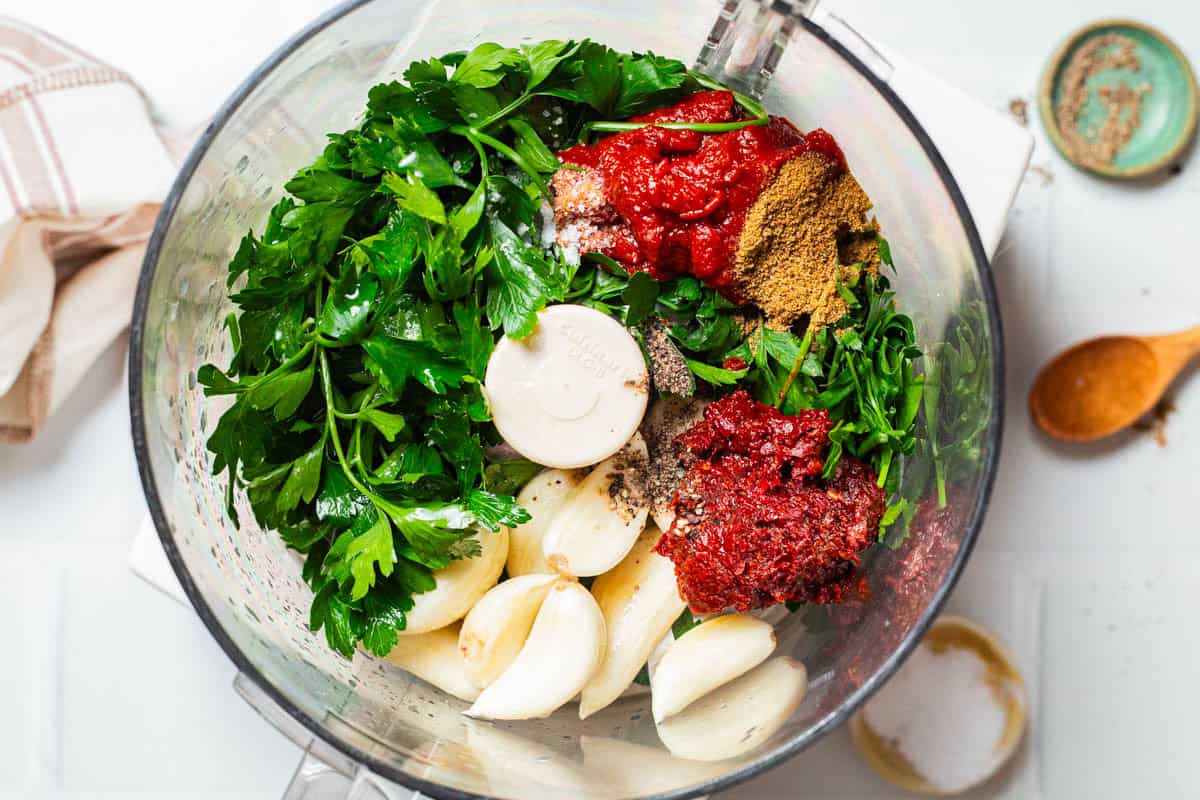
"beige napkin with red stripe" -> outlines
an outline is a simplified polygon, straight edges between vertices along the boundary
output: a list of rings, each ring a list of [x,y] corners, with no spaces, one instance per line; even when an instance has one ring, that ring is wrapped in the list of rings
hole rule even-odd
[[[131,78],[48,34],[9,18],[0,17],[0,441],[28,441],[81,379],[91,364],[129,324],[138,271],[157,212],[175,173],[175,159],[153,123],[145,97]]]

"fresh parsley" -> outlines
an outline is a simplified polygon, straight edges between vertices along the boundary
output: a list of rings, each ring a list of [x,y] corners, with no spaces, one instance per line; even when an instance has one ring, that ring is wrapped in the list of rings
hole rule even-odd
[[[567,300],[619,307],[621,319],[632,326],[666,304],[711,322],[718,301],[691,283],[663,287],[643,275],[603,281],[540,246],[538,205],[548,196],[547,178],[561,166],[553,153],[615,121],[676,101],[709,85],[679,62],[649,53],[621,53],[587,41],[547,41],[515,48],[484,42],[470,51],[412,63],[399,80],[372,88],[359,126],[330,136],[321,155],[294,175],[259,234],[245,235],[229,265],[230,297],[238,309],[227,321],[233,353],[226,369],[205,364],[196,375],[206,394],[232,399],[209,436],[214,471],[228,476],[228,514],[237,522],[240,493],[262,529],[275,529],[288,545],[306,556],[303,574],[314,594],[309,622],[346,658],[359,646],[382,656],[394,645],[416,595],[434,588],[433,572],[479,551],[478,537],[528,519],[513,497],[538,468],[526,461],[489,463],[486,448],[499,442],[480,384],[497,336],[525,337],[533,331],[539,309]],[[713,343],[722,338],[682,322],[680,335]]]

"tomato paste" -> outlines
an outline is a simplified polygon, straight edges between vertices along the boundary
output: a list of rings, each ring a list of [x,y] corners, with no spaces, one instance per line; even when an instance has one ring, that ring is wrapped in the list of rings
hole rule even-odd
[[[790,600],[820,603],[841,602],[857,589],[859,554],[875,541],[886,504],[886,493],[877,485],[875,472],[858,460],[843,455],[831,479],[821,479],[832,422],[826,410],[806,410],[792,416],[755,401],[742,389],[706,407],[704,419],[675,439],[687,471],[674,500],[675,521],[655,549],[674,562],[679,591],[694,613],[714,613],[730,608],[744,611]]]
[[[596,249],[634,271],[645,271],[658,280],[689,273],[736,299],[731,267],[748,211],[782,164],[807,151],[822,152],[845,167],[845,158],[831,135],[819,129],[804,135],[788,120],[771,116],[769,124],[710,134],[651,126],[610,135],[592,145],[576,145],[558,154],[562,162],[598,172],[598,180],[589,180],[560,169],[560,182],[582,184],[587,190],[598,187],[604,198],[603,210],[592,219],[604,227],[601,236],[591,236],[584,250]],[[636,122],[676,122],[721,123],[742,119],[741,108],[730,91],[703,91],[677,104],[632,119]],[[580,203],[580,207],[599,209],[599,204]],[[572,196],[570,187],[562,186],[564,198]]]

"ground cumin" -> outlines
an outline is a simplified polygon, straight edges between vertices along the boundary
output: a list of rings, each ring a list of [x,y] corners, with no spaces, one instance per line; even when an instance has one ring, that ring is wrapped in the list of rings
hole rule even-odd
[[[1067,65],[1061,81],[1061,95],[1055,114],[1057,126],[1065,142],[1065,148],[1070,158],[1085,167],[1111,165],[1117,155],[1129,142],[1140,125],[1142,98],[1152,90],[1148,82],[1134,87],[1125,82],[1099,88],[1096,93],[1107,115],[1100,127],[1081,131],[1078,126],[1090,97],[1089,80],[1104,71],[1122,69],[1138,73],[1142,67],[1135,53],[1136,41],[1124,35],[1109,33],[1087,41],[1076,50]]]
[[[745,296],[763,310],[771,326],[784,328],[807,316],[815,328],[840,320],[848,309],[837,290],[838,283],[847,279],[857,264],[872,272],[879,270],[874,223],[866,216],[873,205],[853,175],[820,153],[806,153],[783,165],[775,179],[765,190],[748,213],[735,260],[735,275]]]

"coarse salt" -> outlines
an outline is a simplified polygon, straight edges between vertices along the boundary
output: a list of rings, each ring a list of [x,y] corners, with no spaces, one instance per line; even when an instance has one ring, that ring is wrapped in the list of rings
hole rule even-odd
[[[551,205],[543,200],[539,206],[539,211],[541,218],[541,243],[544,249],[548,249],[555,243],[557,232],[554,213]]]
[[[1005,756],[1000,747],[1007,723],[1007,711],[988,682],[988,664],[973,650],[952,646],[938,652],[924,642],[897,673],[863,709],[864,719],[870,729],[904,756],[919,775],[933,787],[946,792],[962,791],[988,778],[1001,764]]]

